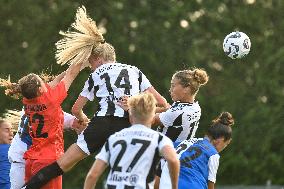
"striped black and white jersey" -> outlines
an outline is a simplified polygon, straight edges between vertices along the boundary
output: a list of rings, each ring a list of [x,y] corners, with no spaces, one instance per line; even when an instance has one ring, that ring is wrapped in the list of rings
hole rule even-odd
[[[99,102],[99,106],[95,116],[108,116],[127,117],[128,115],[119,105],[118,107],[118,102],[122,96],[132,96],[144,91],[151,86],[150,82],[146,77],[137,67],[125,64],[117,63],[108,63],[102,65],[95,70],[89,77],[85,84],[83,90],[80,95],[87,98],[91,101],[96,97]]]
[[[160,159],[160,153],[163,147],[167,145],[173,146],[172,141],[166,136],[143,125],[136,124],[128,128],[122,130],[110,136],[103,147],[101,151],[96,157],[96,158],[108,163],[111,169],[107,178],[106,184],[108,189],[144,189],[148,188],[148,184],[154,180],[154,176],[157,165]]]
[[[199,121],[201,114],[201,109],[198,103],[199,102],[190,103],[174,102],[171,107],[170,109],[169,109],[165,112],[160,113],[159,116],[160,120],[163,125],[163,127],[162,128],[158,128],[158,130],[167,136],[174,142],[180,142],[187,139],[193,138],[198,127]]]

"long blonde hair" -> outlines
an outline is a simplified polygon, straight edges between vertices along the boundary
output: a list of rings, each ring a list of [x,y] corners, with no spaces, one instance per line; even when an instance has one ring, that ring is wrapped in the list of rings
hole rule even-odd
[[[83,62],[81,69],[85,67],[90,66],[88,59],[90,56],[93,50],[101,44],[105,42],[105,40],[101,33],[98,29],[95,22],[87,15],[86,10],[84,6],[77,8],[75,22],[71,24],[71,29],[65,32],[61,31],[60,30],[60,34],[64,37],[56,43],[56,49],[57,47],[55,58],[56,56],[57,63],[62,65],[67,63],[70,64],[75,64]]]

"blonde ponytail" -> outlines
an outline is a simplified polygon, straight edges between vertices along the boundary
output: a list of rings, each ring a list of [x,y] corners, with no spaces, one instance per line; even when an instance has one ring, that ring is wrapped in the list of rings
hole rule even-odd
[[[5,88],[5,95],[9,96],[15,99],[19,99],[22,95],[21,94],[21,89],[19,84],[17,83],[12,83],[10,80],[10,76],[8,76],[8,79],[4,79],[0,78],[0,86]]]
[[[71,24],[71,30],[65,31],[67,32],[60,31],[60,34],[64,37],[55,44],[57,48],[55,58],[56,56],[57,63],[62,65],[67,63],[71,65],[72,64],[77,64],[83,62],[81,69],[85,67],[90,66],[88,59],[92,52],[92,50],[105,41],[103,36],[99,31],[96,25],[96,22],[91,19],[87,14],[84,6],[77,8],[75,22]]]

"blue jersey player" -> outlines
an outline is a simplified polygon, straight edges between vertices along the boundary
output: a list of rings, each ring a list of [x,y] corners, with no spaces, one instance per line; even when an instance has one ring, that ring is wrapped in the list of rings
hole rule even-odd
[[[6,121],[2,120],[0,120],[0,169],[0,188],[3,189],[10,189],[11,186],[10,182],[9,173],[11,165],[8,159],[8,152],[11,142],[13,138],[12,127],[12,125]]]
[[[180,171],[178,187],[180,189],[188,188],[193,189],[213,189],[216,181],[216,176],[219,164],[219,153],[230,143],[232,135],[232,130],[231,126],[234,122],[232,115],[228,112],[224,112],[218,117],[214,120],[212,125],[208,129],[206,134],[204,138],[198,139],[194,139],[186,140],[182,142],[177,146],[176,151],[179,157],[180,161]],[[169,172],[166,163],[162,168],[161,178],[156,181],[155,185],[155,189],[170,189],[171,184],[169,179]]]

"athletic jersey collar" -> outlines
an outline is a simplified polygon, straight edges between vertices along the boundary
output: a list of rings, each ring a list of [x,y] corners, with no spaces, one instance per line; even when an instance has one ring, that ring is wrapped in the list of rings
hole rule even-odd
[[[210,140],[208,136],[206,136],[205,135],[204,140],[206,140],[210,142]]]
[[[101,68],[105,66],[107,66],[113,64],[120,64],[122,63],[114,62],[108,62],[103,64],[102,64],[97,67],[94,71],[96,71],[96,70]]]
[[[191,106],[199,104],[198,103],[198,101],[195,101],[191,103],[192,102],[187,102],[175,101],[174,103],[173,101],[172,107],[180,105],[187,106]]]
[[[175,101],[174,104],[182,104],[187,105],[185,104],[191,105],[195,103],[198,103],[198,101],[191,102],[187,102]]]
[[[130,127],[137,127],[140,128],[138,127],[149,128],[147,126],[140,124],[134,124]]]

